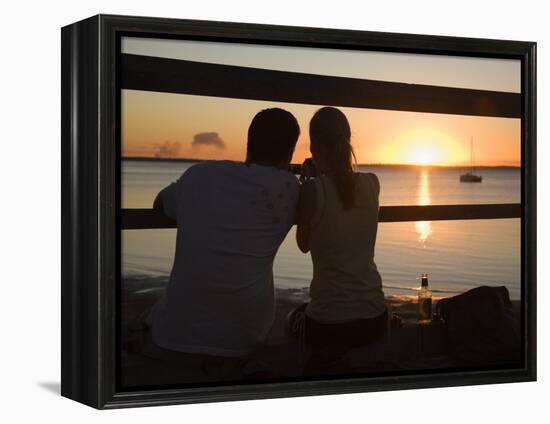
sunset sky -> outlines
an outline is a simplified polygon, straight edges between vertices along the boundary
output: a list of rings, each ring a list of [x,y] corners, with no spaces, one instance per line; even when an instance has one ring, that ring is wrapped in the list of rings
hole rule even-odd
[[[306,48],[131,38],[123,38],[122,51],[128,53],[205,62],[318,74],[400,82],[513,92],[520,93],[520,62],[513,60],[469,58],[391,53],[347,51]],[[302,131],[293,160],[296,164],[309,156],[308,122],[319,105],[309,105],[127,90],[122,90],[122,155],[243,160],[245,156],[247,128],[252,118],[260,110],[271,107],[281,107],[293,113],[298,120]],[[459,165],[469,163],[471,136],[474,141],[476,165],[520,165],[520,119],[493,118],[353,108],[341,108],[348,118],[352,129],[352,142],[359,163],[381,163]]]

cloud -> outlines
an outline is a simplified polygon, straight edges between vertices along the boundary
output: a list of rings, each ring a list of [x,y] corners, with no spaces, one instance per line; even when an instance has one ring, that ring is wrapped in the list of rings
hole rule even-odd
[[[205,132],[194,135],[192,145],[195,149],[201,146],[211,146],[215,147],[219,149],[225,149],[225,143],[219,136],[217,132]]]
[[[178,156],[178,152],[179,152],[181,145],[178,141],[174,142],[166,141],[163,143],[159,143],[155,144],[155,157],[174,157]]]

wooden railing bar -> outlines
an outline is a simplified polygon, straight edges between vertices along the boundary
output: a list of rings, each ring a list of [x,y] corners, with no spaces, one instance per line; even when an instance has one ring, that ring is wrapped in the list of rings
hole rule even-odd
[[[467,205],[440,205],[418,206],[381,206],[379,213],[379,222],[431,221],[444,220],[502,219],[521,217],[521,204],[469,204]],[[121,229],[126,230],[150,229],[176,228],[176,222],[171,220],[151,209],[122,209],[121,220]]]
[[[391,110],[496,117],[521,118],[521,94],[515,93],[402,83],[271,70],[126,54],[122,54],[121,87],[127,89],[243,99],[260,100],[319,105],[326,105]]]

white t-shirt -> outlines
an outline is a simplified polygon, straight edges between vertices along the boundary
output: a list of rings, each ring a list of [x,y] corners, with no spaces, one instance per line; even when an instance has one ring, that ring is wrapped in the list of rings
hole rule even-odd
[[[174,183],[165,188],[161,193],[165,213],[177,220],[178,228],[175,257],[168,287],[164,299],[155,306],[153,313],[153,340],[159,346],[173,350],[222,356],[245,356],[264,341],[272,325],[274,317],[273,260],[279,247],[293,224],[299,193],[299,183],[292,173],[272,167],[226,161],[211,161],[192,166]]]

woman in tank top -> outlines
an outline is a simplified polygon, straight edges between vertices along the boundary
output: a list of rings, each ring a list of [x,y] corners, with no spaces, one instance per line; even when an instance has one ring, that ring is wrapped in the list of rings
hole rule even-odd
[[[298,332],[310,352],[305,372],[309,374],[316,374],[337,361],[349,350],[370,344],[382,338],[387,330],[387,310],[380,276],[374,258],[378,219],[380,184],[375,174],[355,172],[352,161],[354,155],[350,140],[351,132],[346,116],[337,108],[325,107],[317,111],[310,122],[310,144],[313,166],[304,163],[305,173],[314,177],[302,183],[298,212],[297,243],[303,253],[311,252],[313,267],[313,277],[310,288],[311,301],[289,315],[290,331]]]

